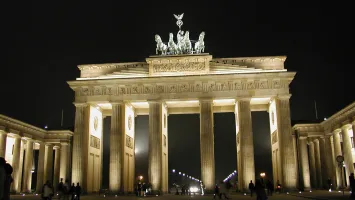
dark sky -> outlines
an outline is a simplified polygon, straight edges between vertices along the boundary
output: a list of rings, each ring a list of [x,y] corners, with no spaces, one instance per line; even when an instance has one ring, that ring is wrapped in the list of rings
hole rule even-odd
[[[40,127],[47,125],[51,128],[59,128],[62,108],[64,111],[64,126],[72,127],[74,123],[74,94],[65,82],[79,76],[78,64],[105,63],[113,62],[140,61],[153,54],[155,48],[154,35],[159,34],[164,38],[168,38],[168,33],[177,31],[173,14],[185,13],[183,29],[190,30],[190,38],[197,38],[201,30],[206,32],[205,43],[207,51],[215,57],[224,57],[288,55],[285,65],[289,71],[297,71],[297,75],[291,85],[291,111],[293,120],[311,120],[315,118],[313,100],[317,101],[319,118],[328,117],[353,101],[355,91],[353,81],[355,74],[353,69],[354,35],[354,19],[351,1],[282,1],[278,2],[274,1],[192,1],[185,1],[120,1],[111,2],[107,1],[80,1],[60,2],[46,1],[22,2],[14,1],[3,3],[1,11],[2,54],[6,58],[1,60],[0,85],[2,91],[0,98],[0,113],[4,114]],[[174,150],[182,155],[194,165],[198,164],[199,152],[189,154],[190,150],[196,152],[196,145],[172,145],[171,140],[181,142],[180,133],[188,131],[192,135],[191,144],[198,136],[198,116],[193,115],[185,116],[169,116],[169,146],[174,146]],[[233,117],[229,114],[216,114],[216,147],[216,155],[223,156],[223,151],[235,153],[233,128],[222,130],[217,127],[232,127]],[[147,118],[138,116],[137,131],[146,126]],[[225,170],[226,175],[230,174],[227,159],[217,158],[218,162],[226,162],[226,166],[215,167]],[[177,154],[170,154],[169,165],[176,164]],[[257,120],[253,113],[253,123],[260,127],[263,120]],[[186,169],[186,162],[176,168]],[[181,124],[190,129],[183,130]]]

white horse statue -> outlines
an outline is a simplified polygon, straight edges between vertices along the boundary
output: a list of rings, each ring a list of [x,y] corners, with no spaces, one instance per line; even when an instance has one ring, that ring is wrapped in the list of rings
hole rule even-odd
[[[192,45],[190,40],[189,37],[189,33],[187,30],[184,37],[184,43],[185,47],[184,51],[185,49],[185,53],[190,54],[191,54],[193,49],[192,50]]]
[[[180,52],[179,48],[175,43],[173,39],[173,33],[170,33],[169,35],[168,50],[169,53],[172,54],[177,55],[175,54],[180,54]]]
[[[198,53],[196,54],[203,53],[205,48],[204,41],[205,32],[201,32],[200,36],[199,34],[199,39],[195,44],[195,52]]]
[[[161,37],[159,35],[155,35],[155,40],[157,44],[156,47],[156,53],[157,55],[160,50],[161,54],[162,55],[166,55],[167,51],[167,45],[165,45],[162,41]]]

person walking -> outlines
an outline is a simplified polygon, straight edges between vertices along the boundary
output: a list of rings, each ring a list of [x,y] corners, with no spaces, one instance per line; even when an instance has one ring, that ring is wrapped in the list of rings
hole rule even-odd
[[[56,191],[57,189],[58,198],[59,200],[63,198],[64,193],[63,189],[64,191],[64,187],[63,178],[61,178],[59,184],[57,186]]]
[[[75,185],[73,182],[70,190],[71,196],[72,194],[71,200],[74,200],[75,198],[75,193],[76,195],[75,189]]]
[[[216,199],[216,196],[218,196],[220,200],[220,194],[218,184],[216,184],[214,190],[214,195],[213,199]]]
[[[252,181],[252,179],[249,184],[249,188],[248,186],[250,193],[251,198],[252,197],[254,189],[255,189],[255,187]]]
[[[267,189],[267,194],[268,196],[272,196],[272,195],[274,188],[273,184],[271,180],[268,180],[266,185]]]
[[[353,199],[355,199],[355,180],[354,173],[351,173],[350,177],[349,175],[349,180],[351,192],[350,198]]]
[[[260,179],[257,179],[256,181],[255,188],[255,192],[257,196],[257,200],[267,200],[267,196],[265,190],[265,188],[262,183]]]
[[[329,176],[327,182],[328,186],[328,190],[331,190],[332,183],[330,182],[332,182],[330,177]]]
[[[5,167],[6,178],[5,176],[4,191],[3,200],[10,200],[10,188],[11,184],[13,181],[13,179],[11,175],[13,171],[13,170],[12,166],[8,163],[6,163],[4,169]]]
[[[44,185],[43,184],[42,191],[42,199],[45,200],[51,200],[53,196],[53,188],[52,188],[49,180],[48,179]]]
[[[226,186],[224,182],[222,180],[219,185],[219,196],[221,200],[222,196],[223,195],[225,199],[229,199],[227,195],[226,194]]]
[[[6,177],[5,164],[6,162],[4,158],[2,157],[0,157],[0,200],[2,200],[4,196],[4,189],[3,189],[5,186]]]
[[[78,197],[75,199],[80,200],[81,191],[81,187],[78,182],[75,188],[76,197]]]
[[[71,185],[70,187],[69,181],[70,180],[66,179],[64,184],[63,187],[63,199],[65,200],[69,200],[70,191]]]

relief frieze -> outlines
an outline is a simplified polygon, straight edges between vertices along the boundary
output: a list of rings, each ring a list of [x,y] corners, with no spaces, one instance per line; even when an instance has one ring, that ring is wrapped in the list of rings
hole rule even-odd
[[[129,95],[152,94],[181,93],[200,92],[221,92],[245,90],[253,90],[276,89],[288,89],[289,80],[256,80],[252,81],[248,80],[237,80],[235,81],[210,81],[206,82],[198,81],[190,83],[185,82],[169,84],[160,83],[156,84],[143,84],[139,85],[135,84],[131,85],[102,86],[88,87],[83,87],[76,90],[78,92],[77,96],[92,96],[109,95],[122,96]]]
[[[154,64],[153,67],[153,71],[154,73],[169,72],[197,72],[204,71],[206,66],[204,62],[182,62],[180,63],[172,63]]]

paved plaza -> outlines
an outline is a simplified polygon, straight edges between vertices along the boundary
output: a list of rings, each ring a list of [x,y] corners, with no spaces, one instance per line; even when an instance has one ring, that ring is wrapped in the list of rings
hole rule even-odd
[[[343,193],[336,192],[320,191],[315,191],[311,193],[309,192],[304,192],[300,194],[299,193],[281,194],[276,194],[269,197],[269,200],[294,200],[307,199],[332,200],[336,200],[349,199],[349,192],[346,192],[343,197]],[[119,197],[111,196],[105,196],[107,197],[96,195],[88,195],[80,197],[83,200],[106,199],[113,199],[130,200],[141,199],[172,200],[182,200],[186,199],[205,200],[209,200],[213,199],[213,195],[197,196],[183,196],[171,195],[157,196],[159,197],[153,196],[144,197],[128,196],[117,196]],[[36,200],[41,198],[39,196],[31,195],[27,195],[23,196],[19,195],[13,195],[10,199],[17,200],[23,199],[30,200]],[[243,194],[236,194],[230,195],[231,199],[244,200],[256,199],[256,196],[251,197],[248,195],[244,196]]]

